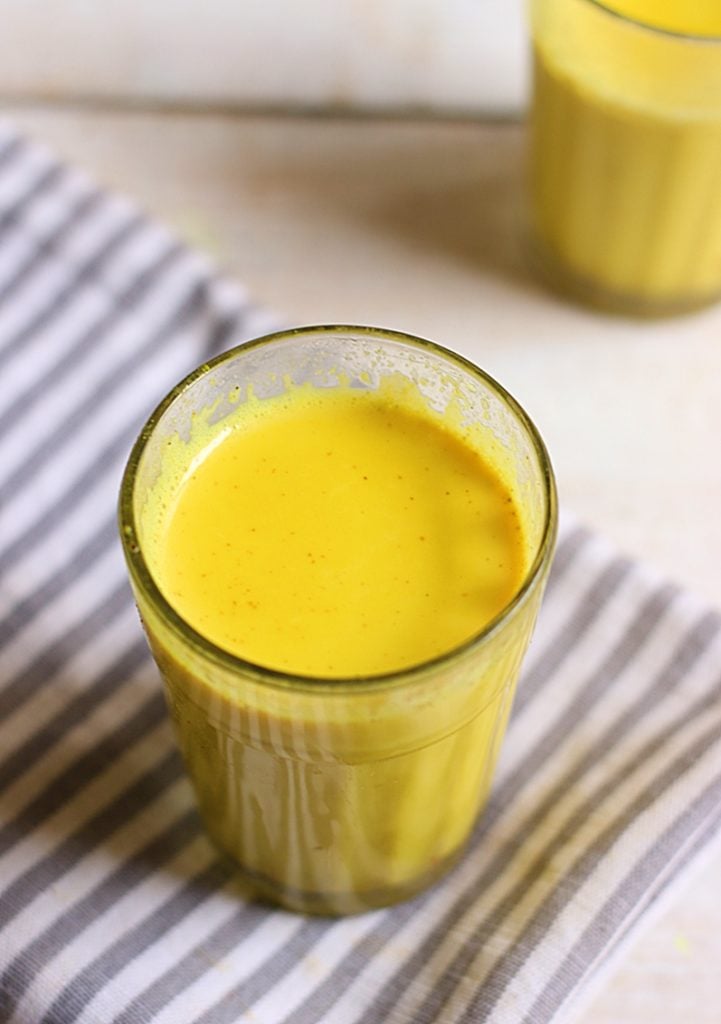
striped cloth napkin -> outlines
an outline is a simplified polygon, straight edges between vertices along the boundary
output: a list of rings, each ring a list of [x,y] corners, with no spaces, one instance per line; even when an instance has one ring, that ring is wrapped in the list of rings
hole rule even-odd
[[[191,366],[268,325],[243,293],[123,199],[110,196],[5,125],[0,134],[0,1020],[17,1024],[382,1024],[540,1024],[566,1017],[653,907],[719,832],[721,817],[721,622],[718,614],[614,551],[598,536],[565,519],[547,598],[520,687],[491,802],[461,863],[443,882],[419,898],[397,907],[337,921],[305,918],[245,901],[238,883],[203,834],[166,717],[160,686],[137,622],[115,533],[115,504],[120,472],[132,440],[153,405]]]

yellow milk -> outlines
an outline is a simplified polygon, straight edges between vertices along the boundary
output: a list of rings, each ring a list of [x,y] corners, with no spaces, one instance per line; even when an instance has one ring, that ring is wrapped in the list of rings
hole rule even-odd
[[[195,408],[191,418],[166,412],[178,427],[150,443],[138,470],[138,545],[125,537],[135,592],[153,653],[165,679],[168,704],[205,825],[219,847],[234,858],[258,891],[288,906],[306,911],[345,913],[393,902],[421,889],[443,873],[458,855],[487,796],[523,655],[529,641],[550,559],[555,509],[551,477],[544,482],[522,435],[504,432],[498,409],[486,398],[469,418],[467,382],[436,373],[436,385],[447,388],[443,407],[424,396],[422,363],[417,363],[420,387],[402,373],[386,373],[372,386],[350,386],[335,369],[333,387],[276,380],[278,393],[258,400],[250,385],[222,392],[211,368],[196,384],[204,398],[182,390],[175,402]],[[139,552],[170,608],[164,608],[135,569]],[[534,570],[546,515],[550,526],[543,562]],[[239,364],[264,349],[236,350]],[[480,642],[466,643],[494,623]]]
[[[495,471],[475,451],[426,415],[394,405],[392,395],[348,388],[321,389],[305,387],[270,401],[244,403],[230,423],[198,453],[189,472],[169,494],[158,488],[154,498],[166,511],[154,513],[159,527],[155,571],[164,595],[191,625],[219,646],[261,666],[313,677],[360,676],[395,671],[443,654],[476,633],[509,602],[523,578],[524,556],[519,520],[512,498]]]
[[[721,292],[721,5],[711,0],[690,3],[679,0],[614,0],[603,8],[589,0],[532,0],[535,78],[531,128],[531,211],[534,234],[544,266],[562,285],[589,299],[641,311],[669,311],[706,302]]]

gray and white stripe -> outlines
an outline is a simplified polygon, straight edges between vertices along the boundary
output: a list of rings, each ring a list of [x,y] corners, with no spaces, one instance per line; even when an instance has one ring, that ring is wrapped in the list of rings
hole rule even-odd
[[[721,623],[718,615],[614,551],[591,532],[566,520],[544,607],[518,695],[492,798],[459,867],[435,889],[402,906],[336,922],[299,917],[250,902],[242,884],[204,838],[174,745],[156,676],[138,629],[115,537],[114,506],[121,468],[132,439],[151,407],[180,376],[213,353],[268,325],[244,295],[124,200],[104,194],[82,175],[0,126],[0,719],[0,1021],[27,1024],[235,1024],[247,1015],[264,1024],[378,1024],[382,1022],[540,1024],[559,1018],[638,927],[650,907],[718,836],[721,823]]]

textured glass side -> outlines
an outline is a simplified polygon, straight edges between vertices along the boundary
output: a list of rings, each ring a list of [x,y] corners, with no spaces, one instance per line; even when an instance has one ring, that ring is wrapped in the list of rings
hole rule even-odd
[[[486,643],[453,664],[438,664],[410,687],[337,692],[320,695],[289,690],[274,693],[276,710],[261,709],[251,696],[257,689],[253,679],[224,678],[224,669],[204,661],[168,630],[139,593],[138,601],[155,657],[163,675],[170,712],[206,827],[219,846],[237,861],[262,892],[296,909],[326,913],[353,912],[388,903],[418,891],[444,870],[462,848],[488,794],[521,663],[533,627],[542,588],[540,579],[531,595]],[[233,687],[239,696],[233,701],[222,695]]]

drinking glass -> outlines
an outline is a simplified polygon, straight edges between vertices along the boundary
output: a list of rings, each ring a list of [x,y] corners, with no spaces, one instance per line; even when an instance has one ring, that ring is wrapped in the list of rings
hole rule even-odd
[[[534,83],[530,127],[530,215],[533,253],[540,272],[563,291],[588,302],[622,312],[653,315],[679,312],[714,301],[721,292],[721,38],[691,34],[704,24],[693,20],[693,4],[680,19],[688,19],[688,35],[617,13],[616,4],[587,0],[530,0],[534,60]],[[654,16],[662,17],[662,5]]]
[[[282,332],[241,346],[200,367],[173,390],[152,415],[131,452],[120,494],[120,531],[134,593],[152,651],[160,669],[177,738],[208,834],[238,864],[259,895],[299,911],[341,915],[389,904],[418,892],[446,871],[462,849],[488,793],[521,662],[532,632],[551,559],[556,529],[556,490],[547,451],[529,418],[503,388],[465,359],[432,343],[397,332],[370,328],[329,326]],[[268,669],[222,650],[188,624],[162,594],[156,582],[143,531],[143,506],[162,469],[163,450],[170,438],[189,438],[194,415],[202,413],[219,424],[237,408],[238,391],[249,387],[260,401],[299,384],[376,388],[388,374],[399,374],[415,384],[433,410],[461,417],[482,441],[486,460],[501,466],[518,508],[528,549],[527,570],[518,592],[492,622],[480,623],[472,638],[426,663],[372,677],[316,678]],[[253,480],[246,481],[248,500],[252,500]]]

